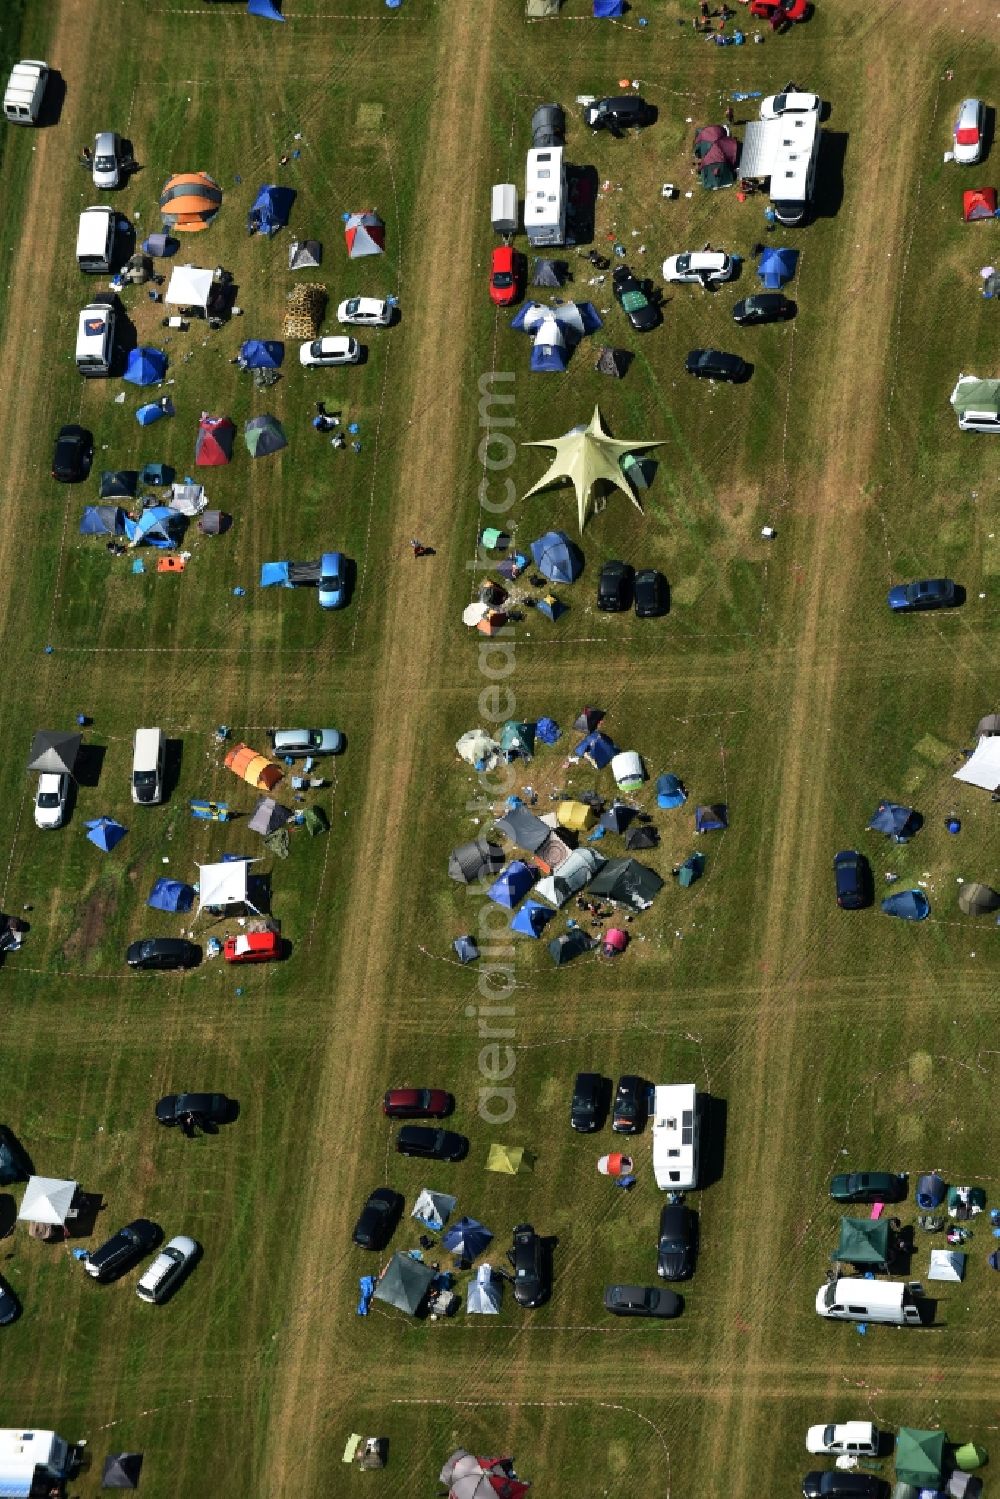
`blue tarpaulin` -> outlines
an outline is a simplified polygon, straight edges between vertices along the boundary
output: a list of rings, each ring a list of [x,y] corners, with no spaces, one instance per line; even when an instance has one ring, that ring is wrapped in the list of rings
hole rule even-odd
[[[364,1276],[359,1278],[359,1300],[357,1308],[357,1315],[367,1316],[377,1280],[372,1276]]]
[[[121,840],[126,834],[126,829],[111,817],[102,817],[96,819],[88,820],[85,825],[88,830],[86,836],[95,846],[105,852],[111,851]]]
[[[168,361],[165,352],[155,348],[142,346],[130,350],[124,379],[129,382],[141,386],[159,383],[164,377]]]
[[[561,736],[561,731],[558,725],[551,717],[543,716],[535,724],[536,738],[544,744],[555,744]]]
[[[238,361],[241,367],[247,369],[268,368],[266,369],[280,368],[284,357],[284,344],[274,340],[251,339],[244,342],[239,350]]]
[[[290,565],[289,561],[278,561],[274,562],[266,562],[261,566],[260,587],[281,586],[290,588],[294,586],[290,580],[289,571]]]
[[[281,15],[274,0],[248,0],[247,9],[247,14],[282,22],[286,19]]]
[[[578,547],[562,531],[551,531],[531,543],[530,549],[535,565],[545,578],[557,583],[572,583],[583,570],[584,559]]]
[[[248,215],[248,234],[260,233],[268,237],[287,224],[295,194],[294,189],[273,185],[262,185]]]
[[[909,921],[922,921],[930,915],[930,904],[925,894],[920,889],[909,889],[889,895],[881,903],[881,909],[885,914]]]
[[[166,878],[158,878],[154,884],[147,899],[147,905],[151,908],[167,912],[187,912],[192,908],[194,897],[194,890],[192,886],[179,881]]]
[[[598,18],[614,18],[621,17],[624,13],[624,0],[593,0],[593,17]]]
[[[799,252],[795,249],[775,247],[766,247],[760,255],[757,268],[759,277],[766,289],[778,289],[794,276]]]

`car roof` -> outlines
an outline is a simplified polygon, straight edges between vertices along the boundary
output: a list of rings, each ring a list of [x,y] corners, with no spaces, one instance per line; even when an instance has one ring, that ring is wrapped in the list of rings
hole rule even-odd
[[[730,259],[726,252],[717,251],[702,251],[698,252],[686,252],[689,263],[691,269],[722,269]]]

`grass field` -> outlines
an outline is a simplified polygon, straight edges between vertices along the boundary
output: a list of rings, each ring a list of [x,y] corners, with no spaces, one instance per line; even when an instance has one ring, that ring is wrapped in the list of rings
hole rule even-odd
[[[0,1269],[26,1307],[3,1337],[0,1422],[87,1438],[96,1461],[72,1492],[96,1496],[105,1451],[143,1449],[145,1496],[428,1494],[451,1448],[512,1452],[539,1496],[571,1482],[582,1499],[798,1492],[808,1423],[861,1416],[994,1440],[997,1324],[988,1226],[976,1226],[965,1285],[943,1288],[936,1328],[922,1333],[822,1324],[812,1309],[837,1227],[826,1181],[839,1168],[933,1169],[996,1193],[997,928],[958,913],[956,879],[997,881],[998,841],[990,798],[951,781],[978,717],[996,708],[998,477],[993,445],[959,433],[947,399],[958,371],[996,375],[994,304],[979,295],[997,226],[960,223],[960,188],[996,177],[942,163],[955,104],[968,93],[1000,101],[994,5],[818,0],[813,21],[760,47],[713,48],[677,24],[691,0],[635,0],[627,24],[592,22],[586,0],[567,0],[559,22],[526,25],[519,0],[286,0],[283,28],[246,17],[240,4],[25,2],[0,19],[0,57],[45,56],[66,82],[57,124],[0,136],[0,316],[6,361],[0,405],[0,612],[7,666],[0,701],[0,907],[31,922],[26,946],[6,962],[3,1109],[43,1174],[74,1176],[106,1202],[90,1245],[140,1213],[204,1243],[204,1262],[166,1309],[86,1281],[68,1251],[15,1234],[0,1242]],[[489,184],[522,178],[532,108],[553,97],[569,109],[568,158],[597,167],[596,245],[617,237],[644,271],[707,240],[748,257],[763,228],[759,203],[727,193],[662,200],[662,182],[686,184],[691,124],[718,118],[731,90],[780,88],[790,76],[832,101],[817,220],[798,232],[797,319],[774,329],[736,330],[729,313],[754,273],[714,295],[673,287],[660,331],[638,339],[581,260],[575,284],[636,359],[624,382],[598,376],[588,341],[560,380],[528,376],[528,346],[486,298]],[[569,724],[586,702],[603,706],[612,737],[731,813],[728,832],[701,840],[707,875],[689,891],[668,883],[622,959],[553,968],[541,942],[494,955],[514,983],[453,961],[452,937],[481,930],[483,896],[448,880],[448,849],[487,827],[507,788],[480,784],[452,747],[488,711],[494,685],[505,713]],[[76,312],[103,281],[80,276],[72,256],[77,212],[93,199],[78,147],[108,125],[133,138],[142,170],[116,199],[145,235],[170,172],[208,169],[227,195],[216,223],[180,256],[234,271],[244,315],[217,333],[167,333],[142,289],[124,295],[136,339],[168,349],[176,418],[140,430],[131,386],[80,380],[72,360]],[[338,724],[349,738],[321,804],[332,831],[264,864],[292,957],[271,968],[138,977],[122,970],[126,942],[179,929],[144,903],[158,874],[194,879],[196,862],[260,848],[241,819],[224,829],[189,819],[191,796],[222,797],[247,814],[255,796],[223,770],[215,727],[259,745],[269,724]],[[586,569],[555,626],[531,615],[495,655],[459,619],[485,569],[475,544],[508,477],[521,496],[542,473],[543,454],[519,448],[509,471],[484,469],[481,438],[545,439],[587,419],[597,402],[615,435],[663,439],[643,513],[614,496],[583,534]],[[359,1203],[380,1183],[448,1190],[495,1231],[496,1260],[519,1220],[557,1237],[554,1298],[543,1310],[433,1324],[355,1312],[358,1276],[373,1267],[349,1243]],[[698,1268],[677,1323],[618,1325],[602,1313],[603,1284],[652,1279],[658,1202],[644,1136],[634,1193],[615,1192],[594,1170],[611,1134],[586,1141],[567,1126],[572,1075],[582,1068],[695,1082],[715,1100]],[[280,416],[290,439],[282,455],[203,472],[211,503],[235,517],[228,536],[196,539],[183,577],[140,576],[76,529],[97,482],[67,490],[47,478],[52,434],[66,420],[95,429],[98,470],[161,460],[189,473],[201,410]],[[304,373],[291,343],[281,383],[259,394],[230,361],[243,337],[281,337],[290,233],[321,238],[331,303],[354,292],[400,296],[399,326],[373,335],[360,369]],[[395,1156],[377,1104],[386,1085],[407,1082],[451,1086],[470,1159],[437,1171]],[[37,833],[24,764],[35,727],[69,728],[83,712],[90,753],[67,830]],[[934,914],[919,928],[834,907],[831,855],[849,845],[929,891]],[[309,592],[258,589],[259,563],[337,546],[357,560],[358,586],[349,610],[324,616]],[[592,608],[599,564],[613,555],[666,571],[673,596],[665,621],[603,616]],[[638,140],[590,139],[572,101],[637,78],[661,120]],[[221,1088],[241,1102],[237,1124],[189,1141],[155,1129],[153,1103],[179,1088]],[[158,722],[177,748],[176,785],[160,809],[129,804],[131,736]],[[941,617],[889,618],[889,582],[943,573],[965,585],[966,606]],[[691,389],[682,355],[696,343],[739,350],[756,366],[745,387]],[[611,778],[565,767],[566,736],[514,776],[512,788],[609,790]],[[517,502],[502,518],[522,545],[552,524],[574,531],[575,500],[560,491]],[[269,180],[296,188],[291,227],[269,242],[245,236],[246,209]],[[373,205],[387,220],[387,256],[349,265],[340,240],[343,212]],[[889,848],[863,829],[881,797],[913,801],[926,825],[908,848]],[[664,841],[644,859],[664,874],[695,846],[689,808],[656,816]],[[335,452],[308,425],[319,396],[360,424],[361,453]],[[356,1476],[338,1462],[351,1430],[390,1436],[386,1473]],[[493,1139],[532,1149],[534,1173],[505,1180],[481,1169]],[[514,1093],[515,1117],[495,1128],[477,1110],[490,1065]],[[83,839],[84,818],[118,815],[129,835],[109,857]],[[485,1059],[481,1018],[514,1032]],[[411,536],[436,548],[415,562]]]

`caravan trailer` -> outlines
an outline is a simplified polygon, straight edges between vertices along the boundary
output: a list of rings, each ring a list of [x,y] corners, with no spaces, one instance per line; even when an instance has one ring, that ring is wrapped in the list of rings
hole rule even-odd
[[[527,155],[524,209],[524,226],[530,245],[539,247],[560,246],[566,244],[566,219],[567,189],[563,146],[529,150]]]
[[[652,1129],[653,1166],[656,1183],[661,1190],[680,1192],[692,1190],[697,1186],[699,1167],[699,1127],[696,1084],[678,1084],[674,1085],[656,1085],[654,1093],[654,1113]]]
[[[57,1486],[71,1476],[75,1448],[51,1430],[32,1430],[19,1427],[0,1430],[0,1499],[28,1499],[31,1494],[50,1491],[51,1486]],[[39,1485],[43,1482],[47,1485],[43,1490]]]

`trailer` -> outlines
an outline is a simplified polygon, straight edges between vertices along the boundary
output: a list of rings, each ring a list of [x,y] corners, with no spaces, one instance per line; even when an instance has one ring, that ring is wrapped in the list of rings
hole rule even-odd
[[[566,241],[567,186],[563,146],[552,146],[541,149],[532,149],[527,154],[524,208],[524,227],[530,244],[537,247],[562,246]]]
[[[70,1477],[75,1448],[51,1430],[26,1430],[22,1428],[0,1429],[0,1499],[27,1499],[35,1492],[47,1492],[39,1484],[57,1485]]]
[[[748,123],[741,152],[739,169],[742,179],[768,182],[770,200],[777,220],[785,226],[794,226],[802,222],[813,194],[822,133],[817,112],[786,113]]]

